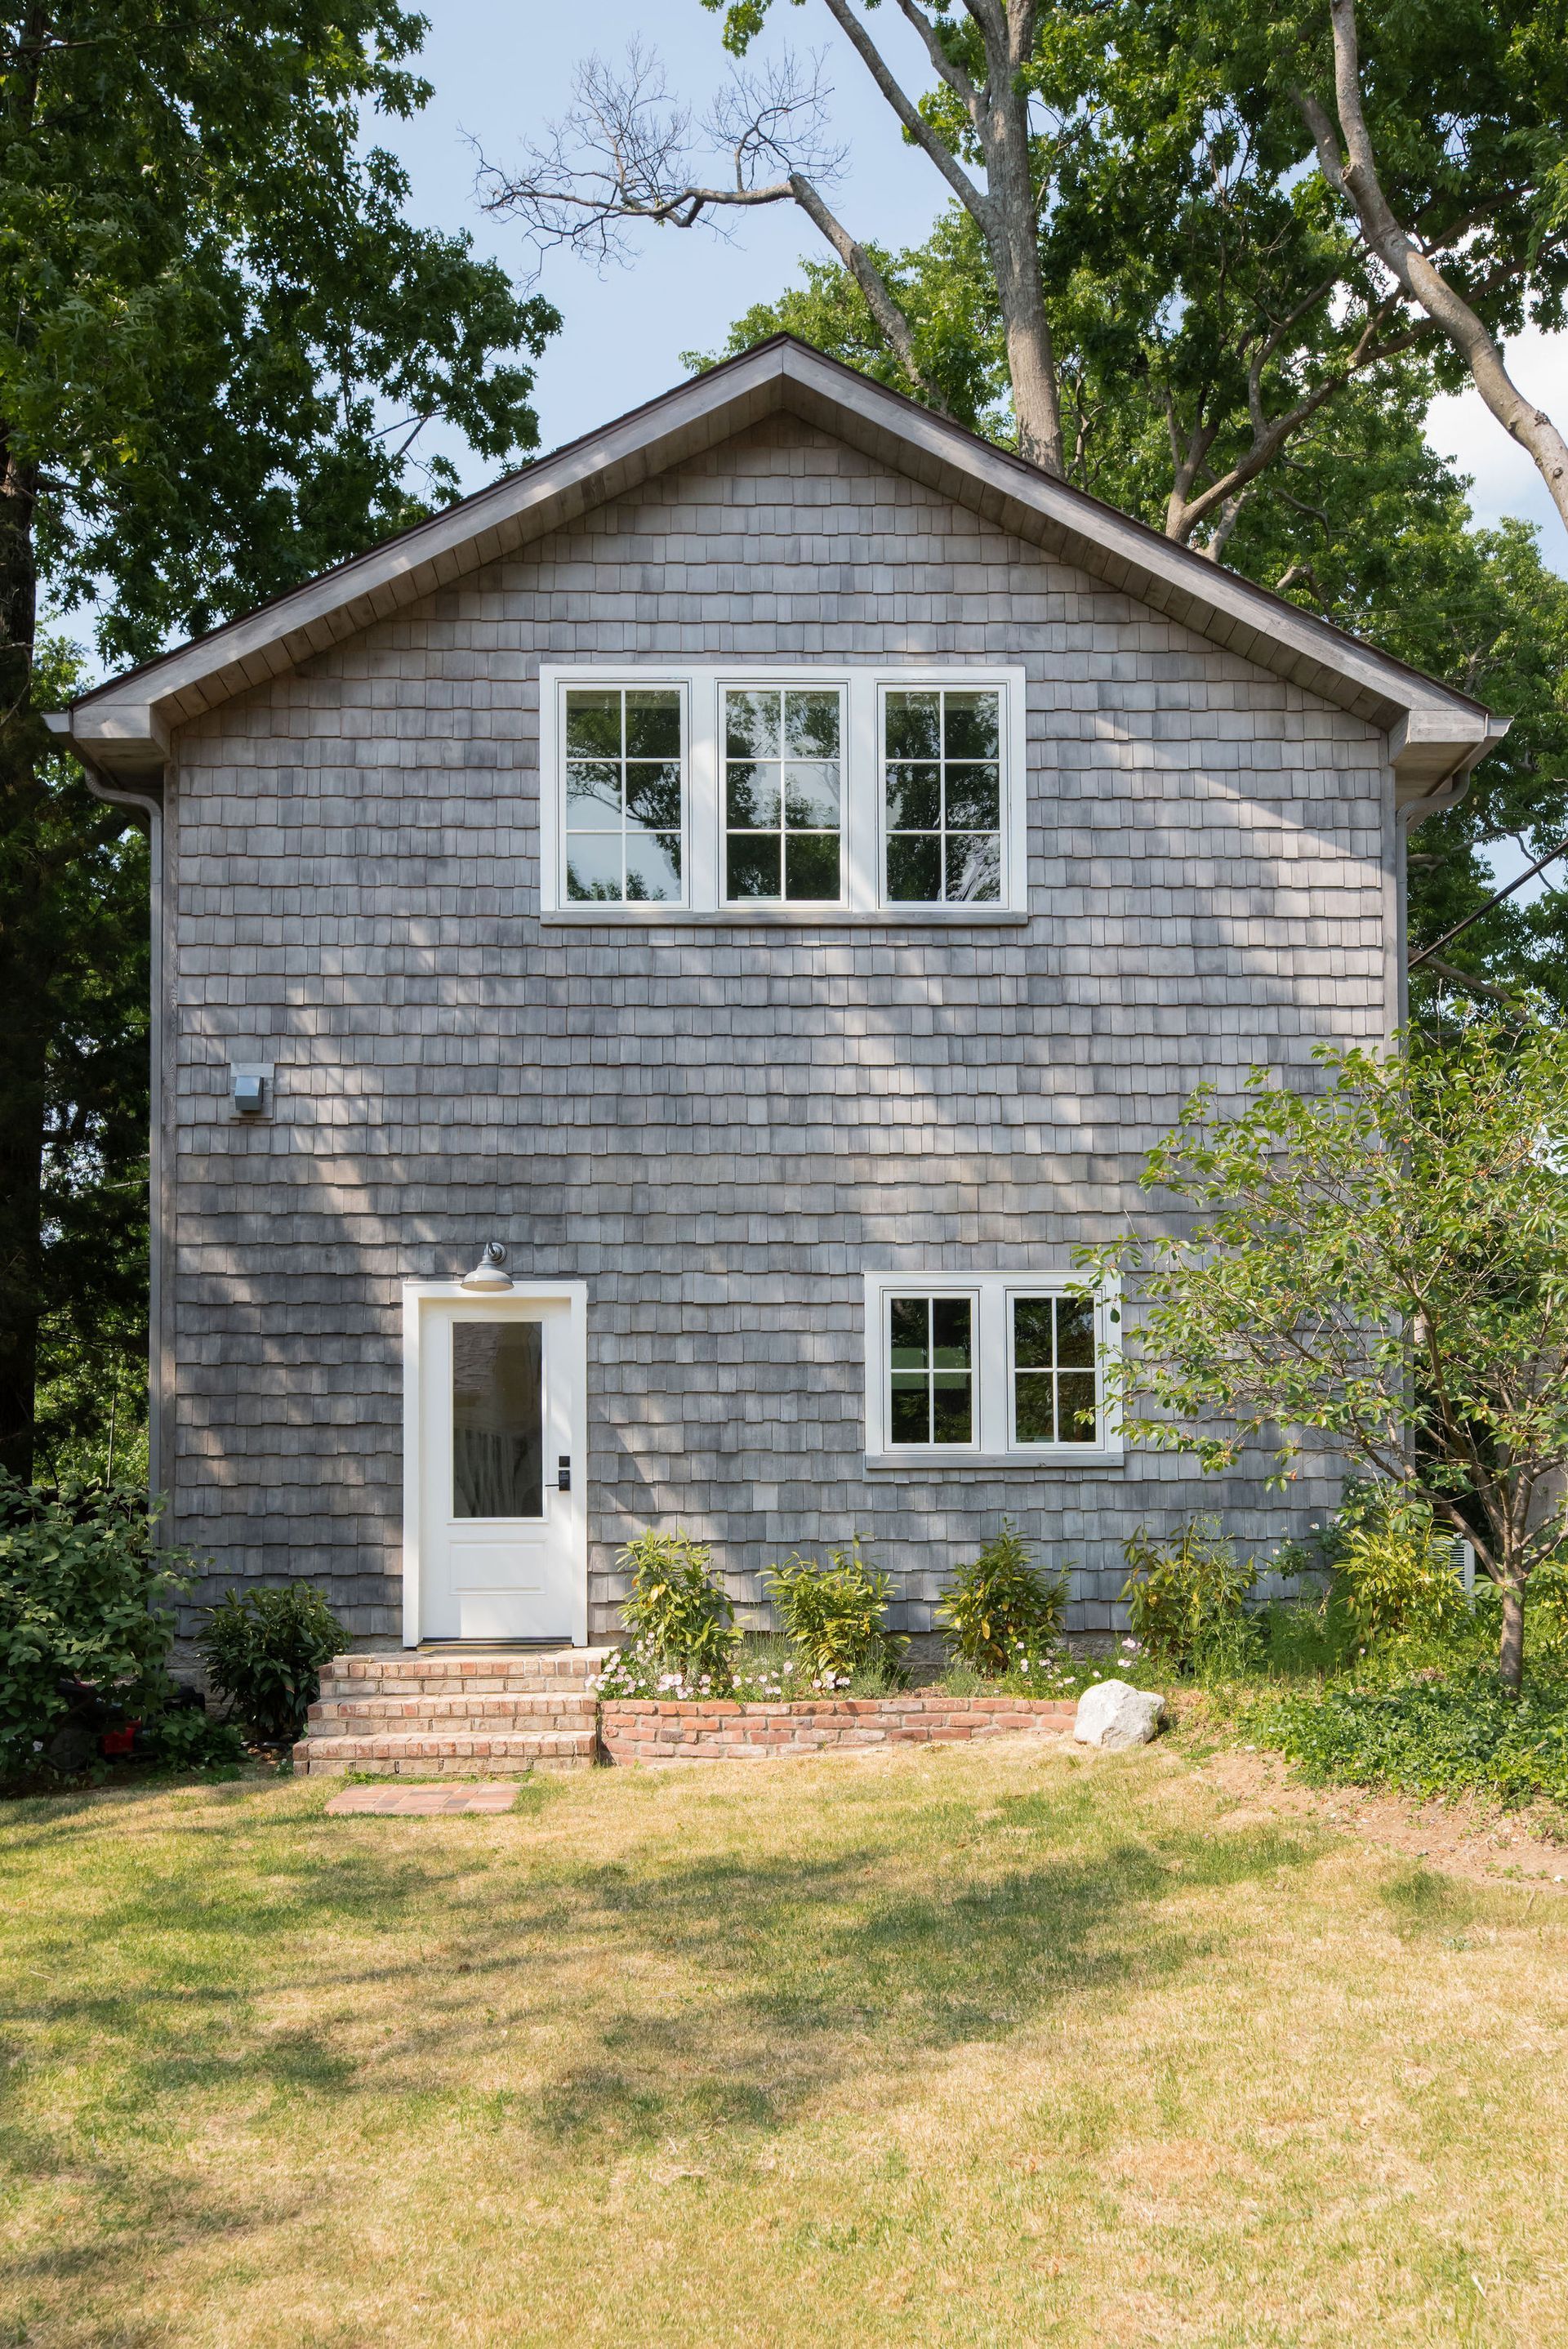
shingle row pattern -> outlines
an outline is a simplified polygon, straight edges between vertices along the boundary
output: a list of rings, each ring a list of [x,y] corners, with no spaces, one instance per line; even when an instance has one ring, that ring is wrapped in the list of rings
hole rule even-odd
[[[361,1637],[397,1630],[401,1453],[400,1282],[460,1272],[494,1236],[518,1272],[590,1283],[593,1632],[614,1626],[616,1545],[648,1521],[681,1522],[709,1538],[741,1596],[772,1557],[861,1532],[899,1578],[907,1626],[924,1630],[946,1572],[1007,1514],[1076,1572],[1076,1620],[1109,1624],[1128,1531],[1218,1503],[1243,1541],[1296,1531],[1332,1496],[1326,1472],[1305,1476],[1287,1507],[1245,1474],[1217,1488],[1168,1458],[1115,1470],[868,1474],[862,1462],[861,1272],[906,1264],[1063,1266],[1072,1247],[1155,1212],[1135,1184],[1142,1155],[1202,1078],[1230,1095],[1256,1061],[1309,1079],[1315,1044],[1386,1032],[1388,779],[1377,734],[808,428],[777,419],[184,730],[170,828],[178,1026],[171,1336],[177,1368],[175,1529],[228,1577],[311,1576]],[[1028,675],[1030,923],[1005,930],[569,927],[538,918],[537,675],[541,660],[922,657],[1020,662]],[[229,1112],[230,1058],[276,1063],[275,1115],[252,1127]]]

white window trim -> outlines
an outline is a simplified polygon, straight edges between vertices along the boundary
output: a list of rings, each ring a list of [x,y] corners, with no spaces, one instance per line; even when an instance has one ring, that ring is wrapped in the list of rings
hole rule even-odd
[[[1027,919],[1026,684],[1021,667],[940,664],[864,665],[810,660],[713,664],[542,664],[540,672],[539,752],[542,916],[555,923],[663,926],[714,923],[797,926],[832,924],[984,926]],[[841,688],[844,697],[841,822],[843,895],[838,904],[726,905],[722,900],[723,849],[720,719],[722,688],[749,685]],[[564,772],[564,694],[569,686],[680,686],[686,692],[683,895],[679,904],[581,904],[565,895]],[[999,688],[1003,698],[1001,898],[995,904],[882,904],[884,806],[881,768],[881,698],[886,689]]]
[[[1105,1395],[1105,1361],[1120,1351],[1120,1293],[1115,1283],[1101,1290],[1096,1298],[1096,1375],[1099,1440],[1094,1444],[1022,1444],[1013,1439],[1011,1300],[1019,1296],[1059,1295],[1080,1288],[1083,1276],[1070,1270],[1039,1271],[1026,1268],[955,1275],[951,1266],[869,1273],[864,1276],[865,1459],[868,1469],[1049,1470],[1120,1466],[1125,1456],[1122,1433]],[[889,1301],[896,1296],[968,1297],[973,1301],[975,1440],[969,1444],[893,1445],[887,1437]]]

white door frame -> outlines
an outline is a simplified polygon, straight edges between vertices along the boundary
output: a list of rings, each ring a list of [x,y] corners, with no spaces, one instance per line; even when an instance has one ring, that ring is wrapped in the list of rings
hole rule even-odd
[[[571,1493],[557,1497],[565,1513],[576,1581],[571,1636],[573,1645],[588,1644],[586,1469],[587,1465],[587,1288],[583,1280],[513,1280],[509,1290],[484,1295],[465,1289],[460,1280],[407,1280],[403,1283],[404,1447],[402,1586],[403,1646],[418,1647],[421,1637],[421,1529],[425,1493],[422,1430],[421,1361],[425,1304],[434,1301],[491,1305],[504,1310],[507,1302],[564,1301],[569,1309],[564,1344],[570,1423],[573,1431]]]

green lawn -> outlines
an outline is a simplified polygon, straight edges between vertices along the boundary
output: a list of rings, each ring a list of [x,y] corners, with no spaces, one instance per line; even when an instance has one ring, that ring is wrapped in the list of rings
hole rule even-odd
[[[0,2344],[188,2349],[524,2349],[524,2344],[1329,2344],[1568,2343],[1568,1903],[1561,1892],[1453,1882],[1327,1832],[1231,1807],[1172,1744],[1119,1758],[1023,1745],[666,1773],[599,1772],[525,1790],[511,1817],[326,1821],[319,1781],[113,1794],[0,1807],[5,2014]]]

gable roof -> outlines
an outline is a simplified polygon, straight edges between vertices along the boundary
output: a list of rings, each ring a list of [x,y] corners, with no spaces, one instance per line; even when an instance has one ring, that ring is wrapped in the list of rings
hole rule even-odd
[[[1203,636],[1387,731],[1402,802],[1449,803],[1475,763],[1507,728],[1480,704],[1278,597],[789,336],[779,336],[682,385],[308,583],[82,696],[53,727],[96,769],[146,779],[162,766],[172,729],[315,655],[779,410],[799,417]]]

